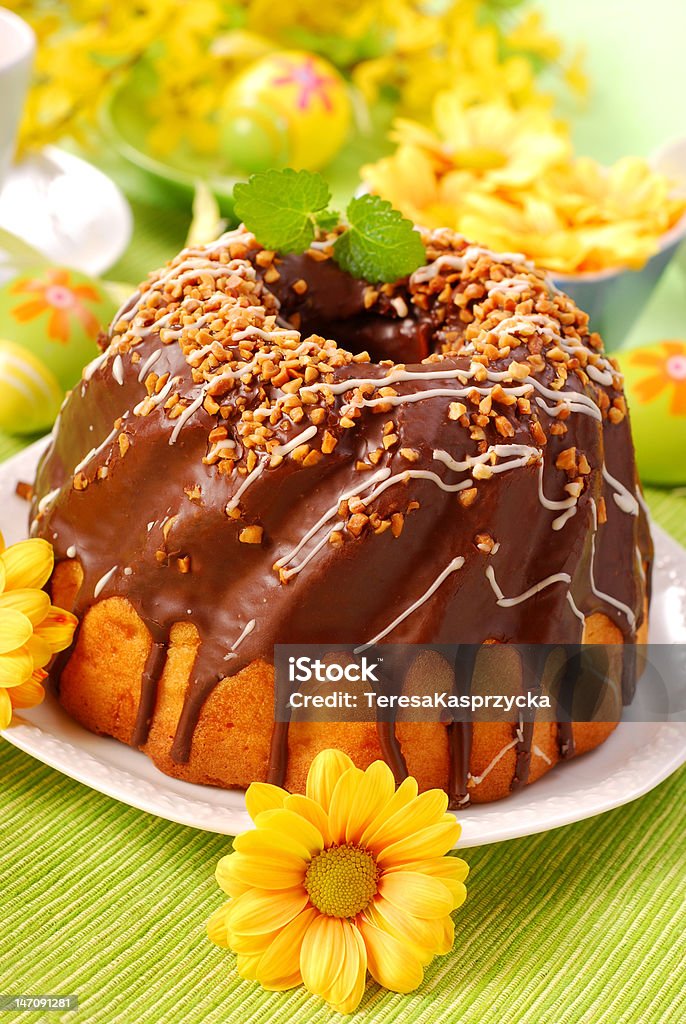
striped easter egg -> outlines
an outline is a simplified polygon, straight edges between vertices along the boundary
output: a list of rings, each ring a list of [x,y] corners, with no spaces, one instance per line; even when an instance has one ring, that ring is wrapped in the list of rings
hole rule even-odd
[[[31,434],[48,429],[52,424],[59,410],[63,397],[63,391],[54,373],[42,362],[25,348],[9,340],[0,337],[0,429],[13,434]]]

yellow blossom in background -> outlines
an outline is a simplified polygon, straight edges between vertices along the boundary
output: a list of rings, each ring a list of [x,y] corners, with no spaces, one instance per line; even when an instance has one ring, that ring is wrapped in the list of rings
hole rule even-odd
[[[28,540],[6,547],[0,533],[0,730],[8,727],[14,709],[31,707],[41,702],[44,696],[43,681],[46,677],[45,667],[55,653],[64,649],[71,643],[77,622],[72,614],[51,605],[49,596],[42,588],[50,577],[54,562],[53,549],[47,541],[40,539]]]
[[[305,795],[292,794],[269,784],[253,783],[246,793],[246,805],[256,827],[234,839],[234,852],[218,862],[216,879],[229,898],[210,918],[207,931],[213,943],[235,951],[238,974],[271,990],[285,990],[301,984],[342,1013],[352,1013],[361,1001],[368,973],[381,985],[396,992],[410,992],[422,983],[424,967],[437,955],[448,953],[454,942],[454,924],[450,914],[465,901],[468,864],[448,854],[459,837],[460,827],[447,809],[447,797],[441,789],[418,794],[417,782],[410,776],[396,789],[391,769],[379,760],[363,772],[340,750],[325,750],[316,756],[309,770]]]
[[[41,0],[4,0],[7,5],[31,23],[39,38],[32,88],[27,101],[21,131],[22,147],[40,147],[67,134],[88,142],[111,95],[133,74],[143,73],[142,103],[151,124],[149,148],[164,157],[183,144],[205,155],[220,150],[224,95],[233,77],[250,66],[250,62],[277,48],[306,49],[323,55],[347,75],[370,108],[382,98],[399,113],[425,120],[437,91],[456,89],[462,102],[484,102],[500,99],[519,107],[550,108],[551,98],[539,86],[537,72],[547,68],[576,88],[582,77],[577,66],[568,60],[559,41],[547,32],[538,13],[518,14],[516,0],[504,6],[494,0],[442,0],[429,4],[419,0],[332,0],[328,3],[305,0],[276,5],[269,0],[195,0],[141,0],[132,6],[104,0],[71,0],[57,5]]]
[[[390,138],[398,145],[393,155],[362,168],[362,176],[371,190],[383,196],[415,222],[429,228],[448,226],[472,240],[498,250],[520,251],[543,267],[559,273],[574,274],[621,267],[639,268],[657,251],[662,237],[686,212],[686,197],[676,193],[668,179],[652,170],[645,160],[628,156],[607,169],[589,158],[574,157],[568,129],[548,111],[534,106],[518,109],[501,101],[490,103],[466,103],[456,90],[442,92],[434,100],[432,126],[398,118]]]

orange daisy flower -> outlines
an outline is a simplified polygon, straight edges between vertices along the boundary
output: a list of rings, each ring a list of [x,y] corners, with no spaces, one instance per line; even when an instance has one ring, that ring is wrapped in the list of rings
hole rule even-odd
[[[96,302],[100,300],[97,291],[89,285],[72,283],[69,271],[59,268],[47,270],[44,278],[22,279],[14,284],[11,289],[14,294],[23,294],[34,296],[31,300],[13,308],[12,314],[16,320],[23,323],[37,318],[45,314],[49,314],[47,329],[48,337],[63,344],[68,343],[71,327],[71,320],[74,316],[81,324],[87,335],[93,338],[97,337],[99,329],[98,319],[87,306],[85,302]]]
[[[649,403],[667,389],[671,391],[669,410],[672,416],[686,416],[686,342],[671,340],[662,342],[650,352],[644,350],[626,353],[624,359],[636,365],[645,366],[655,369],[654,373],[635,383],[633,388],[636,399],[643,404]]]

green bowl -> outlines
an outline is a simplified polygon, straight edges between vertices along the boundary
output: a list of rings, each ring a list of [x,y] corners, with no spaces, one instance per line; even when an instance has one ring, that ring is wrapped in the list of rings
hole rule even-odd
[[[151,124],[147,106],[155,95],[156,83],[154,72],[148,65],[140,64],[122,83],[112,96],[103,114],[103,124],[107,137],[120,156],[155,180],[165,197],[185,205],[191,202],[196,183],[201,180],[207,184],[217,198],[223,216],[233,220],[233,186],[247,176],[231,164],[230,154],[202,155],[185,143],[179,145],[164,159],[152,155],[149,150],[148,135]],[[355,132],[336,158],[322,172],[331,189],[334,203],[343,207],[359,185],[359,169],[362,164],[376,160],[393,149],[386,139],[392,116],[392,107],[386,103],[375,106],[369,127]]]

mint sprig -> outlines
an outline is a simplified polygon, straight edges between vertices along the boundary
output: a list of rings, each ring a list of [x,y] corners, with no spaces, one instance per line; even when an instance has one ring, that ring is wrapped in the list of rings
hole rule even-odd
[[[234,189],[234,205],[236,214],[262,245],[285,254],[304,252],[312,243],[318,230],[329,231],[340,223],[340,215],[328,208],[331,197],[327,184],[319,174],[303,170],[298,171],[289,168],[281,170],[274,169],[252,175],[248,182],[237,184]],[[387,201],[373,195],[365,195],[351,200],[347,207],[345,229],[333,244],[333,257],[342,268],[353,276],[377,283],[391,283],[410,274],[426,262],[425,250],[419,234],[408,220]]]
[[[334,257],[340,266],[350,274],[370,281],[393,282],[410,274],[426,261],[425,250],[419,234],[408,220],[386,200],[374,195],[365,195],[351,200],[346,209],[348,228],[334,243]]]
[[[327,209],[331,197],[327,184],[321,176],[304,170],[298,171],[288,168],[281,170],[273,169],[253,174],[247,183],[236,183],[233,193],[235,213],[256,237],[264,247],[286,253],[297,253],[305,251],[314,239],[318,217]]]

